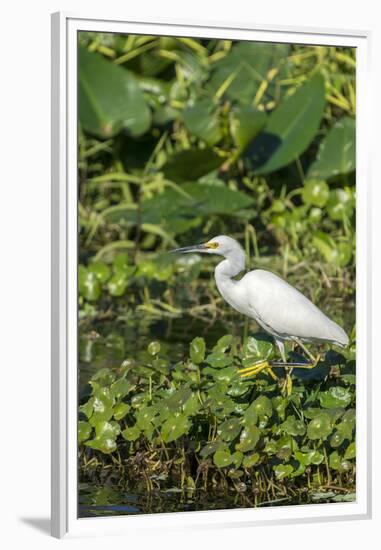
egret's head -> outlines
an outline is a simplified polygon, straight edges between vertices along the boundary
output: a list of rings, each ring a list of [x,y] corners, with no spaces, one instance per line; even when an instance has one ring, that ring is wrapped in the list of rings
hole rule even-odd
[[[243,250],[240,244],[235,240],[229,236],[221,235],[211,239],[205,243],[186,247],[173,250],[172,252],[179,252],[186,253],[195,252],[202,253],[215,254],[227,257],[237,254],[244,254]]]

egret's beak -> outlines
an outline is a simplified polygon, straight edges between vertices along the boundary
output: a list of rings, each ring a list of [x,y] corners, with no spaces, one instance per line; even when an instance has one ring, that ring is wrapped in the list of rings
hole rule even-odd
[[[202,252],[208,250],[208,248],[207,244],[198,244],[200,245],[196,245],[175,249],[171,250],[170,253],[183,253],[198,252]]]

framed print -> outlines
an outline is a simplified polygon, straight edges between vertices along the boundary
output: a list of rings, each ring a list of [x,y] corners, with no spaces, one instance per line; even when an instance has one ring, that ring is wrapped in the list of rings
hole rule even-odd
[[[53,168],[52,177],[53,292],[52,337],[52,531],[55,536],[125,532],[137,527],[265,524],[369,517],[371,484],[369,421],[370,317],[368,127],[369,33],[360,31],[262,27],[194,22],[129,21],[86,17],[59,13],[52,17]]]

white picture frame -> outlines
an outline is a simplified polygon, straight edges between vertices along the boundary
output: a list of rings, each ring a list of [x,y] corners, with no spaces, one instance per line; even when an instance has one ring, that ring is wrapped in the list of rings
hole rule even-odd
[[[126,21],[119,17],[97,17],[67,13],[55,13],[52,17],[52,535],[56,537],[116,534],[128,534],[132,529],[177,527],[186,528],[226,525],[239,526],[371,518],[371,452],[370,423],[371,338],[370,192],[369,147],[370,137],[369,85],[371,81],[370,64],[370,31],[286,27],[193,21],[162,21],[158,20]],[[78,519],[77,514],[77,142],[77,34],[79,30],[225,38],[327,45],[351,46],[357,48],[357,116],[356,120],[357,202],[357,366],[357,502],[289,506],[258,509],[246,509]]]

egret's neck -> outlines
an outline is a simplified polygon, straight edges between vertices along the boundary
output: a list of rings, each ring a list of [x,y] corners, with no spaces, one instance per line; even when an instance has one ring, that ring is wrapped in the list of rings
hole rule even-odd
[[[230,254],[221,262],[215,267],[215,278],[217,287],[220,293],[225,299],[229,303],[234,307],[237,304],[233,303],[236,297],[238,298],[239,288],[239,282],[231,279],[245,269],[245,255],[243,250],[237,250]]]

